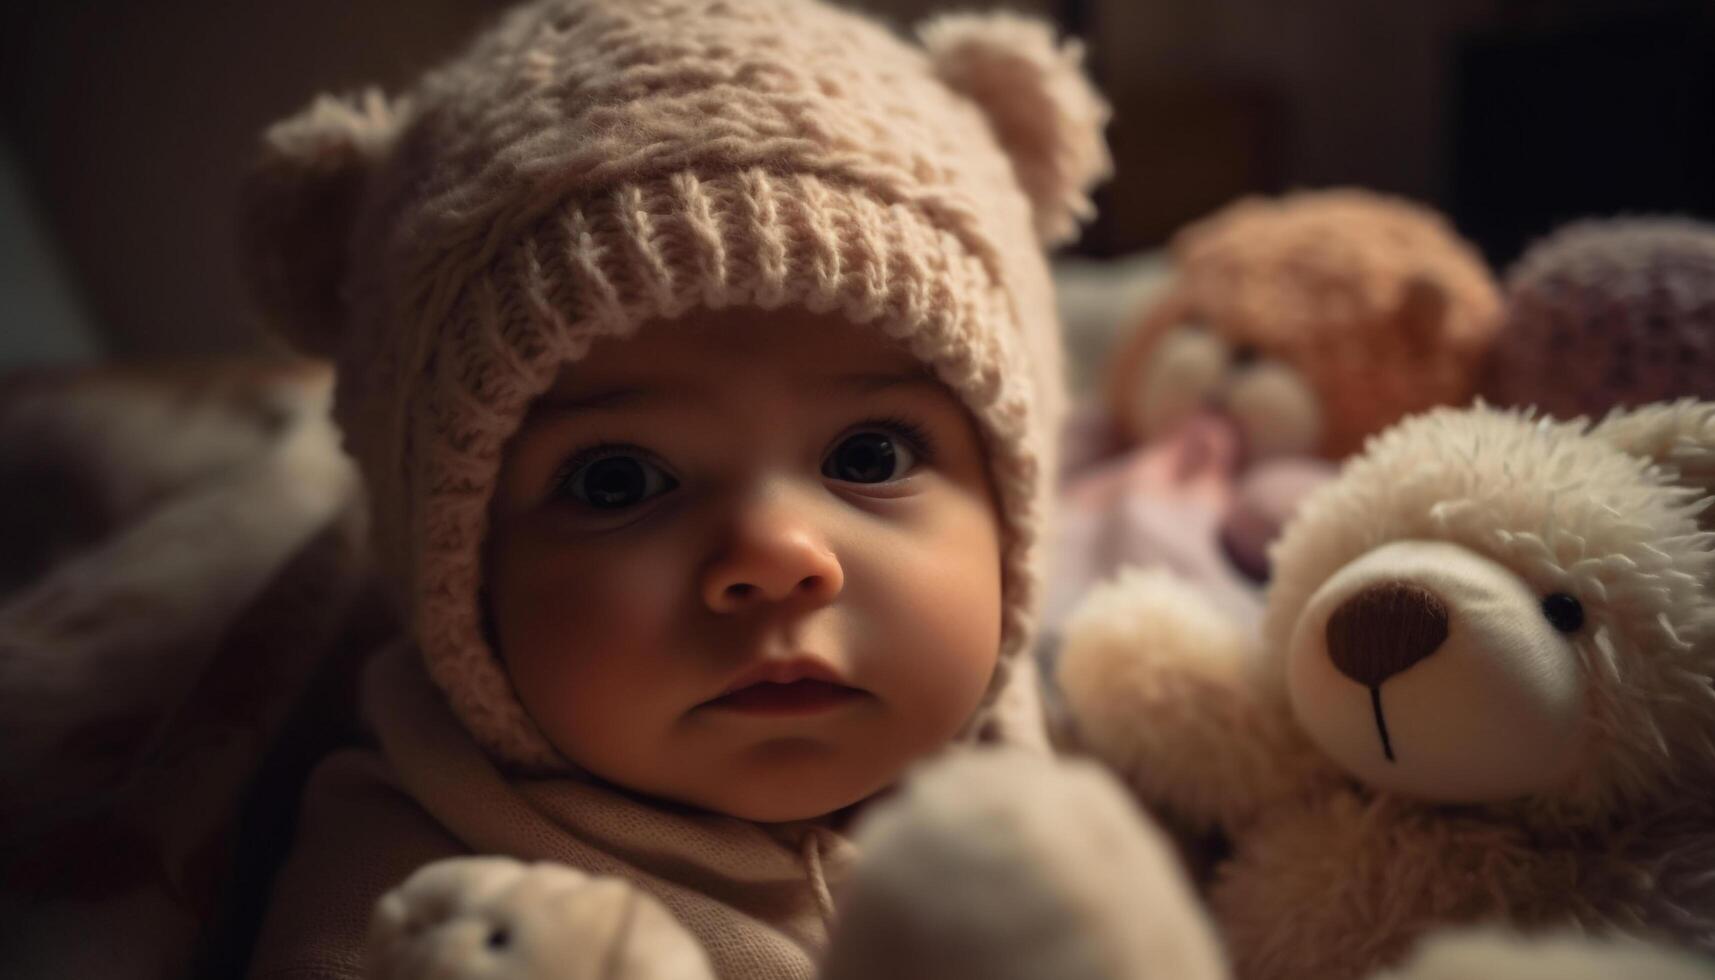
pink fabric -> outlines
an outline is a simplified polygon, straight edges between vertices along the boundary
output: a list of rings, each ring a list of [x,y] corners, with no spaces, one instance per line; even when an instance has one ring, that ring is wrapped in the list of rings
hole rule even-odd
[[[1063,436],[1067,462],[1056,503],[1057,515],[1038,661],[1046,677],[1053,677],[1061,628],[1089,590],[1129,566],[1165,568],[1207,596],[1232,621],[1252,631],[1260,628],[1268,549],[1308,494],[1334,478],[1336,467],[1314,458],[1283,458],[1244,466],[1240,435],[1231,421],[1216,415],[1197,416],[1170,437],[1134,450],[1126,450],[1099,407],[1087,404],[1074,414]],[[1054,684],[1044,684],[1045,711],[1051,731],[1066,734],[1067,717]]]
[[[1088,407],[1075,418],[1066,444],[1084,450],[1062,483],[1044,623],[1049,632],[1056,630],[1089,588],[1128,565],[1161,565],[1204,589],[1219,606],[1244,623],[1255,623],[1262,609],[1258,587],[1229,560],[1221,545],[1221,526],[1237,498],[1239,449],[1234,428],[1209,416],[1196,419],[1172,438],[1115,456],[1094,459],[1102,425],[1097,410]]]

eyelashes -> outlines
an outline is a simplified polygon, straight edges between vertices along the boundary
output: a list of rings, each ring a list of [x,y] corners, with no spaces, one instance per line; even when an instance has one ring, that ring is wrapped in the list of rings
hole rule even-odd
[[[678,486],[666,464],[647,449],[631,443],[598,439],[572,452],[554,471],[549,482],[549,494],[556,498],[579,498],[574,489],[581,484],[580,477],[591,467],[605,460],[616,459],[635,461],[636,466],[661,478],[653,481],[655,493],[665,492]],[[881,432],[904,442],[917,466],[932,465],[937,457],[936,441],[925,425],[901,415],[884,415],[865,419],[846,427],[823,451],[822,459],[824,468],[828,459],[854,436],[868,432]]]
[[[850,427],[836,439],[834,445],[858,432],[879,429],[904,438],[921,463],[933,463],[936,458],[934,439],[925,427],[909,419],[895,415],[868,419]]]
[[[584,463],[577,460],[589,454],[580,454],[564,468],[554,487],[556,498],[570,498],[590,510],[611,511],[625,510],[677,488],[679,484],[667,471],[650,460],[630,454],[624,447],[601,446],[593,457]]]
[[[550,490],[557,494],[563,491],[574,477],[587,466],[607,458],[624,457],[634,457],[653,462],[653,455],[641,447],[630,444],[597,440],[575,451],[556,468],[550,481]]]

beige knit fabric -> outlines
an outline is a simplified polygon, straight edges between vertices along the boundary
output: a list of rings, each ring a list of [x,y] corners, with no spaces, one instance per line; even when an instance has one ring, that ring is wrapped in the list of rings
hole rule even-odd
[[[1057,46],[1045,26],[1010,15],[945,17],[923,29],[923,49],[860,17],[805,0],[557,0],[519,8],[401,99],[322,100],[271,131],[246,195],[246,264],[258,295],[283,331],[340,361],[337,416],[370,484],[380,551],[401,591],[430,672],[477,741],[506,762],[536,770],[565,766],[525,713],[480,629],[481,546],[490,496],[505,445],[531,401],[598,338],[627,335],[643,322],[736,305],[838,312],[901,340],[963,398],[984,432],[1006,531],[1004,650],[983,724],[1036,728],[1031,671],[1015,669],[1033,631],[1046,495],[1061,402],[1059,341],[1041,243],[1065,238],[1090,211],[1086,190],[1109,166],[1099,134],[1107,110],[1078,74],[1079,49]]]
[[[365,706],[380,735],[380,751],[351,750],[329,759],[313,777],[293,854],[276,885],[272,909],[249,971],[254,980],[362,977],[365,945],[376,900],[419,868],[439,859],[472,854],[502,854],[527,862],[549,862],[631,882],[661,901],[704,948],[718,976],[735,980],[811,980],[833,917],[832,892],[850,872],[856,853],[848,838],[814,822],[769,825],[658,806],[581,778],[506,776],[463,731],[406,646],[382,652],[365,678]]]

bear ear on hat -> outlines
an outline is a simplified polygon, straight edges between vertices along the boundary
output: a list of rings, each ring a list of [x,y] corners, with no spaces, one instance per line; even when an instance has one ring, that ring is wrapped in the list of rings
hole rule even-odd
[[[1052,27],[1041,21],[1009,12],[978,14],[961,13],[938,16],[919,26],[918,33],[941,82],[975,102],[987,117],[1033,208],[1035,231],[1044,244],[1055,245],[1074,239],[1081,223],[1095,215],[1089,191],[1112,173],[1112,162],[1102,131],[1111,114],[1109,107],[1082,72],[1083,46],[1073,39],[1057,44]]]
[[[307,355],[333,356],[345,323],[344,289],[352,229],[372,169],[393,145],[403,114],[401,105],[374,89],[344,97],[321,96],[297,114],[269,127],[262,136],[260,152],[244,179],[239,201],[239,268],[269,327]]]

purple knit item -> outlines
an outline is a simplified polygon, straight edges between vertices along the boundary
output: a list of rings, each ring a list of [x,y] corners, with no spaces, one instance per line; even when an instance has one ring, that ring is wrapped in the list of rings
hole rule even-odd
[[[1715,226],[1678,218],[1629,218],[1580,221],[1565,227],[1531,247],[1507,276],[1508,320],[1497,341],[1482,388],[1483,397],[1503,405],[1534,405],[1557,417],[1598,416],[1617,406],[1631,407],[1681,397],[1715,398]]]

